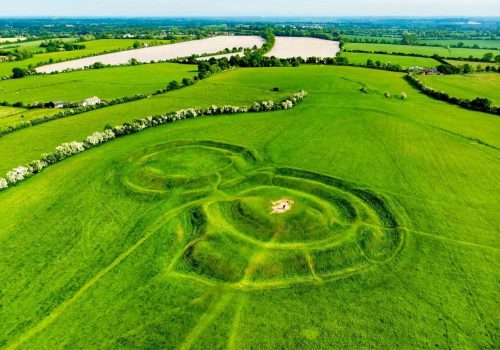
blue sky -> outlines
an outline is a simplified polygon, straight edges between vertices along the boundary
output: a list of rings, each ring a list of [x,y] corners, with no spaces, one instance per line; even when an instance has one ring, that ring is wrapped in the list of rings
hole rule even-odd
[[[427,16],[500,16],[500,0],[356,0],[345,1],[341,0],[0,0],[0,16],[151,16],[163,17],[178,16],[328,16],[332,17],[343,16],[410,16],[414,17]]]

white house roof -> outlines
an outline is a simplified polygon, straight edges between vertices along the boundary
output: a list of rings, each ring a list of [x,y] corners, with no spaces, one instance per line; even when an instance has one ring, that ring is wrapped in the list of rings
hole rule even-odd
[[[96,96],[92,97],[91,97],[84,100],[84,102],[91,103],[98,103],[102,100]]]

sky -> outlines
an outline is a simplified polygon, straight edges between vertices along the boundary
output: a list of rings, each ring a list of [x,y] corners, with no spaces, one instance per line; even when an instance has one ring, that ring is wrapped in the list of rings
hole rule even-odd
[[[399,16],[416,17],[435,16],[439,17],[458,16],[470,17],[475,16],[495,16],[500,17],[500,0],[351,0],[347,1],[341,0],[16,0],[0,0],[0,17],[13,16],[24,16],[79,17],[86,16],[141,17],[145,16],[164,17],[178,17],[199,16],[210,17],[233,16],[315,16],[330,17],[353,16]]]

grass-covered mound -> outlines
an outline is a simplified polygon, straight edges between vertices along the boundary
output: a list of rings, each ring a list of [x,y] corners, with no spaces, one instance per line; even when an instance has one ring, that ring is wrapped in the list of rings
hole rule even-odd
[[[282,92],[308,90],[308,99],[292,110],[185,120],[123,137],[53,165],[42,173],[0,193],[0,280],[0,347],[48,348],[56,346],[72,348],[404,348],[494,348],[499,332],[496,311],[498,296],[498,197],[496,187],[500,167],[497,160],[499,127],[497,116],[466,110],[431,99],[409,86],[402,74],[347,67],[306,66],[298,68],[240,69],[211,77],[191,87],[149,99],[48,123],[12,133],[0,139],[0,167],[8,168],[27,162],[64,141],[79,140],[108,123],[114,125],[138,117],[187,107],[245,103],[278,97],[271,89],[278,86]],[[293,200],[292,209],[278,216],[270,214],[272,202],[283,198]],[[407,100],[398,97],[405,90]],[[368,94],[358,90],[366,85]],[[387,90],[394,98],[383,97]]]

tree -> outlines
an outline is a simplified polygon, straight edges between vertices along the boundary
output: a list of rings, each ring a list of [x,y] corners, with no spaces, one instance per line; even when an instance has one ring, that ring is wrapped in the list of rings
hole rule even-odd
[[[182,85],[186,87],[186,86],[190,86],[194,84],[193,80],[188,78],[184,78],[182,81]]]
[[[407,32],[404,32],[403,35],[402,44],[409,45],[416,45],[418,41],[418,38],[416,34]]]
[[[136,49],[140,48],[141,47],[141,43],[139,41],[135,41],[133,45],[133,48]]]
[[[470,64],[466,63],[465,65],[464,63],[463,69],[463,73],[466,74],[473,73],[474,71],[474,69]]]
[[[29,72],[25,69],[16,67],[12,69],[13,74],[12,77],[16,79],[19,78],[21,78],[27,75],[28,73]]]
[[[487,111],[491,107],[492,101],[486,98],[479,98],[479,97],[471,101],[470,105],[475,109],[477,109],[483,111]]]
[[[166,90],[169,91],[175,90],[180,88],[181,87],[177,81],[175,80],[172,81],[167,85]]]
[[[494,55],[491,53],[486,53],[485,55],[484,53],[483,59],[484,61],[489,62],[494,58]]]

